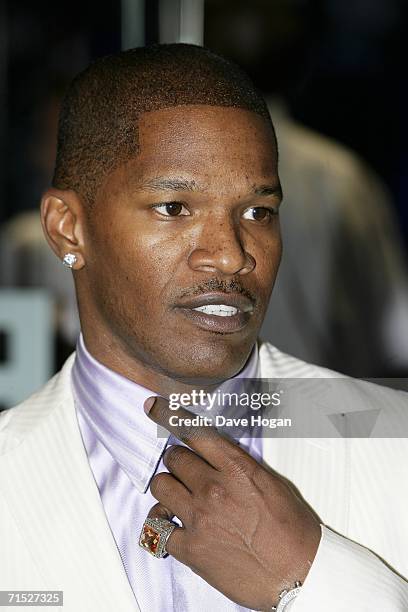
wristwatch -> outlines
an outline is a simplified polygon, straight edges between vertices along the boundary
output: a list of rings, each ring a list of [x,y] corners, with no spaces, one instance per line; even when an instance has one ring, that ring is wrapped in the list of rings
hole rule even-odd
[[[285,589],[279,595],[279,600],[277,604],[271,608],[271,612],[289,612],[289,609],[292,607],[290,602],[292,602],[296,598],[300,591],[302,585],[300,581],[296,581],[293,588],[289,590]]]

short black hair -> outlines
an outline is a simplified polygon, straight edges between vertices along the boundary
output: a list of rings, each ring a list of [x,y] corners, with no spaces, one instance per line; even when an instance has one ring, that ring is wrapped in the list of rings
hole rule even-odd
[[[72,189],[81,195],[87,204],[92,204],[99,188],[108,175],[139,152],[138,130],[138,118],[145,112],[183,105],[199,104],[243,108],[259,114],[270,122],[270,116],[264,100],[247,75],[235,64],[203,47],[182,43],[154,45],[132,49],[98,59],[73,80],[63,100],[59,122],[57,156],[52,186],[61,189]]]

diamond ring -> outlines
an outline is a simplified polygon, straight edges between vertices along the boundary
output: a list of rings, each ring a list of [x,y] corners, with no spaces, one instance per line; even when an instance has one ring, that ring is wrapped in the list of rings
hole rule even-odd
[[[161,558],[167,556],[166,544],[172,532],[178,526],[174,523],[163,518],[147,518],[144,523],[141,532],[139,540],[139,545],[145,550],[157,558]]]

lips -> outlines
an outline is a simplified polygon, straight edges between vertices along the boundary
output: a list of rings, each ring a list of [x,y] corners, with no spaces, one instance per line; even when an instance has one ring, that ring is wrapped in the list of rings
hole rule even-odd
[[[197,295],[182,299],[175,306],[176,310],[200,328],[210,331],[221,333],[231,333],[239,331],[244,328],[249,321],[254,309],[254,303],[247,297],[238,293],[211,292],[211,293]]]

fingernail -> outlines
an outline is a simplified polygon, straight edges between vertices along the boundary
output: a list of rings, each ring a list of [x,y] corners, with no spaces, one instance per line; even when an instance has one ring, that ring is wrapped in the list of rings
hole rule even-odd
[[[149,413],[154,404],[156,400],[156,397],[150,397],[146,399],[144,403],[144,410],[146,414],[150,414]]]

